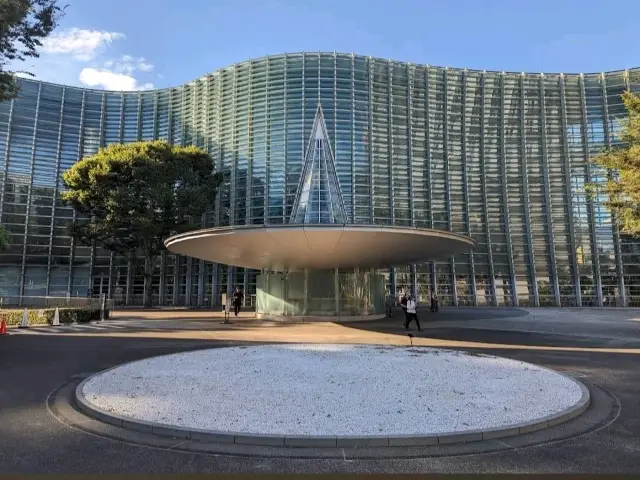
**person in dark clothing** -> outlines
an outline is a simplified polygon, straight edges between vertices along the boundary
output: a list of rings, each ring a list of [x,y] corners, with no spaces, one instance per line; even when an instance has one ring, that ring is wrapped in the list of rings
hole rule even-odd
[[[439,301],[438,296],[435,290],[433,290],[431,294],[431,311],[434,312],[438,312],[439,310]]]
[[[407,321],[407,310],[408,294],[405,292],[401,294],[400,302],[399,302],[403,313],[405,318],[405,325]]]
[[[392,314],[393,298],[391,293],[388,289],[385,294],[385,302],[386,312],[387,318],[391,318]]]
[[[420,323],[419,322],[416,309],[417,305],[415,298],[410,294],[407,299],[405,327],[405,330],[409,330],[410,323],[415,320],[418,330],[421,331]]]
[[[236,290],[233,295],[233,299],[234,313],[236,317],[237,317],[242,305],[242,303],[244,296],[239,286],[238,288],[237,286]]]

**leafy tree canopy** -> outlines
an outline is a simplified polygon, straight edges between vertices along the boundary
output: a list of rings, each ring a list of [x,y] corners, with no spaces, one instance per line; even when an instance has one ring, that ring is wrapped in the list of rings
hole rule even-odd
[[[587,191],[591,199],[602,194],[607,198],[606,205],[618,220],[621,232],[635,236],[640,235],[640,96],[629,91],[623,93],[622,98],[628,112],[628,119],[623,123],[622,138],[623,144],[607,149],[592,159],[593,162],[605,168],[616,172],[603,184],[591,184],[587,186]]]
[[[11,239],[10,233],[4,228],[5,227],[0,226],[0,253],[7,251],[10,245]]]
[[[19,91],[14,72],[5,70],[10,61],[22,61],[29,57],[38,57],[37,47],[43,46],[41,40],[49,35],[56,26],[63,13],[63,9],[57,5],[57,0],[0,0],[0,101],[14,98]],[[30,75],[30,72],[19,72]]]
[[[77,163],[63,174],[63,181],[68,190],[61,194],[63,201],[72,206],[84,220],[79,220],[71,229],[72,236],[82,243],[90,245],[94,242],[108,250],[127,256],[136,264],[144,267],[146,290],[145,306],[151,306],[151,293],[150,282],[156,257],[164,250],[164,239],[172,235],[197,228],[195,221],[199,221],[203,213],[213,205],[221,179],[221,173],[213,173],[213,161],[209,154],[194,146],[184,147],[174,146],[162,141],[110,145],[102,149],[96,154]]]

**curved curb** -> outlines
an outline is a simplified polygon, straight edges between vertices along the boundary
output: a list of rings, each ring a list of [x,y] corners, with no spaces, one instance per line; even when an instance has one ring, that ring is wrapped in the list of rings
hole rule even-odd
[[[130,363],[134,363],[141,360],[137,360],[119,365],[97,373],[83,380],[75,389],[75,397],[77,405],[81,411],[90,417],[108,424],[134,431],[181,439],[220,443],[228,443],[255,446],[290,447],[384,447],[407,446],[426,446],[472,442],[502,438],[531,433],[561,424],[579,416],[589,407],[591,400],[587,387],[581,382],[566,375],[544,367],[537,366],[561,375],[577,384],[581,388],[582,396],[576,404],[560,412],[528,422],[491,429],[483,429],[428,435],[417,434],[386,436],[312,436],[270,435],[188,428],[138,420],[106,411],[94,405],[85,398],[83,391],[85,384],[96,376]]]

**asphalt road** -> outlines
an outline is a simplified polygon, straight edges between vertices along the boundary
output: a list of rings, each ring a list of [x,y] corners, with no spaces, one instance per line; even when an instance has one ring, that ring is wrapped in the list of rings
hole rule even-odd
[[[358,460],[270,458],[253,458],[189,453],[138,446],[88,434],[60,423],[47,409],[46,401],[51,392],[74,376],[102,370],[121,363],[154,355],[200,348],[229,345],[222,342],[123,337],[22,335],[0,336],[0,473],[197,473],[207,472],[230,473],[311,473],[365,472],[442,473],[636,473],[640,471],[640,372],[638,355],[626,354],[558,351],[506,350],[482,351],[543,365],[557,370],[579,372],[590,382],[608,390],[621,403],[620,415],[611,425],[591,433],[550,445],[541,445],[489,454],[431,458]],[[543,345],[571,343],[571,338],[556,339],[552,333],[542,334],[480,329],[471,332],[459,326],[455,328],[438,327],[443,337],[472,335],[474,340],[500,342]],[[602,339],[592,333],[590,341],[580,340],[580,347],[607,345],[607,324],[601,324]],[[360,328],[383,329],[384,322]],[[439,332],[434,327],[428,336]],[[629,342],[636,343],[637,338],[628,338]],[[242,399],[238,399],[238,408],[242,408]]]

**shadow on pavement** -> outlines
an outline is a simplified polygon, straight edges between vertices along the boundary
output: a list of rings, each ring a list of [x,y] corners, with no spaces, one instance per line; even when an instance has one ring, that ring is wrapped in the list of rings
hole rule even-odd
[[[418,332],[415,322],[411,324],[410,331],[415,337],[441,340],[498,344],[548,347],[611,348],[640,348],[640,329],[631,330],[627,327],[623,334],[611,335],[615,327],[604,320],[598,325],[590,324],[588,328],[581,328],[579,324],[559,329],[552,322],[536,323],[536,313],[515,308],[453,308],[442,308],[439,312],[432,312],[425,308],[418,313],[422,330]],[[399,309],[393,309],[391,318],[360,322],[345,323],[349,328],[378,333],[404,335],[404,313]]]

